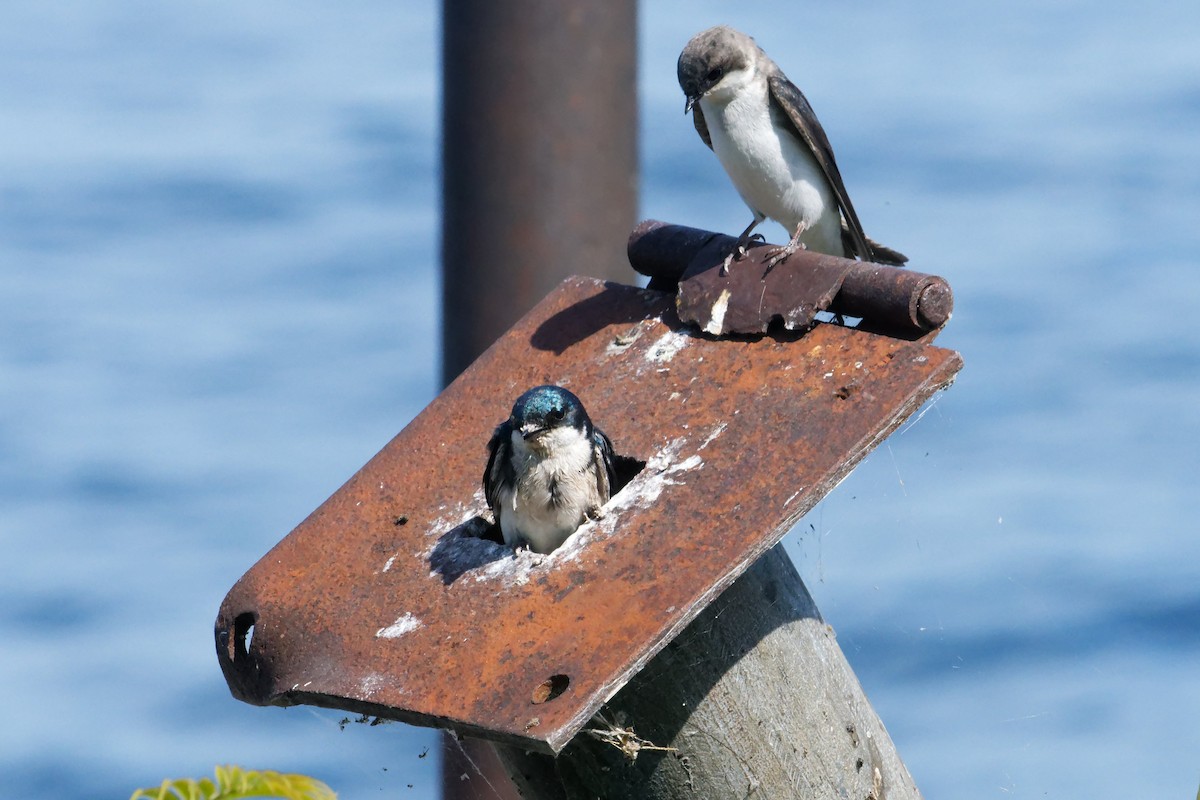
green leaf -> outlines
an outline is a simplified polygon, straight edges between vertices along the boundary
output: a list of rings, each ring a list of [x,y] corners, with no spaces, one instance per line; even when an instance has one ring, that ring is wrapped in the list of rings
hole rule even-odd
[[[336,795],[328,785],[314,778],[299,774],[287,774],[269,770],[245,770],[233,765],[215,767],[215,782],[209,778],[165,780],[160,786],[141,789],[134,792],[129,800],[241,800],[245,798],[280,798],[284,800],[336,800]]]

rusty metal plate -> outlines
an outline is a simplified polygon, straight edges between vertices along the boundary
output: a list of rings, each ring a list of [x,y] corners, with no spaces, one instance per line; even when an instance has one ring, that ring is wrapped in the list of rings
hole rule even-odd
[[[545,752],[558,752],[608,698],[928,397],[951,382],[962,362],[955,352],[822,323],[805,335],[740,341],[706,338],[677,321],[672,294],[572,277],[561,285],[491,348],[341,488],[253,567],[228,593],[216,621],[217,655],[234,696],[253,704],[313,704],[456,730]],[[489,436],[521,391],[539,383],[560,383],[575,392],[633,469],[645,465],[610,502],[602,519],[587,524],[550,556],[517,553],[481,537],[491,522],[480,486]]]

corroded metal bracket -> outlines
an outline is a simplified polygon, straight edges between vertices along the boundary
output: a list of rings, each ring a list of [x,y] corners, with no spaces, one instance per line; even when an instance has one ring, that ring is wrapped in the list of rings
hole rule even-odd
[[[232,587],[216,618],[217,657],[234,696],[254,704],[316,704],[456,731],[557,753],[611,696],[927,398],[952,381],[962,362],[955,352],[821,323],[801,338],[789,334],[750,341],[708,338],[680,323],[673,294],[573,277],[562,284],[492,347],[356,474]],[[541,383],[559,383],[577,393],[623,457],[628,480],[597,521],[588,523],[550,556],[516,553],[487,538],[491,522],[480,486],[489,435],[520,392]]]
[[[632,231],[627,248],[632,268],[652,278],[650,287],[678,293],[676,310],[680,319],[712,335],[761,334],[779,322],[785,330],[804,330],[812,324],[819,310],[863,319],[865,327],[900,338],[919,338],[949,322],[953,307],[953,294],[944,278],[905,269],[804,251],[797,252],[770,268],[766,261],[774,245],[756,244],[724,274],[720,268],[737,243],[733,236],[646,219]]]

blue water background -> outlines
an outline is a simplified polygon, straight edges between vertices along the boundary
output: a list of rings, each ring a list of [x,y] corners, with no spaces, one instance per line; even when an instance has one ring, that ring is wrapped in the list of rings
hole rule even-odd
[[[0,4],[0,505],[0,686],[0,794],[11,797],[116,798],[166,777],[207,774],[219,762],[311,773],[350,797],[436,797],[434,734],[399,724],[340,728],[336,711],[252,708],[231,699],[213,656],[212,624],[220,599],[241,573],[355,471],[437,392],[438,10],[432,3],[18,2]],[[1185,3],[781,3],[736,9],[718,3],[647,2],[642,9],[642,215],[736,232],[749,216],[683,115],[673,59],[692,32],[724,20],[752,33],[806,92],[824,123],[869,234],[910,254],[913,268],[947,275],[956,290],[957,313],[939,342],[965,355],[961,380],[884,445],[800,524],[787,544],[864,686],[927,797],[1192,797],[1200,780],[1200,540],[1195,519],[1200,421],[1200,271],[1200,5]]]

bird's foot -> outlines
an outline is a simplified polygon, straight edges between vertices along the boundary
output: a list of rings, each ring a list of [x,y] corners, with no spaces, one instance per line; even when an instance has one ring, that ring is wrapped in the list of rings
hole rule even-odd
[[[768,273],[778,264],[785,260],[799,250],[803,250],[807,249],[804,244],[797,242],[792,242],[787,245],[773,249],[768,255],[766,262],[766,267],[765,272]]]
[[[762,234],[756,233],[738,240],[733,249],[727,256],[724,261],[720,273],[721,277],[729,274],[730,267],[733,262],[740,260],[748,255],[748,245],[751,243],[765,243],[765,238]]]

